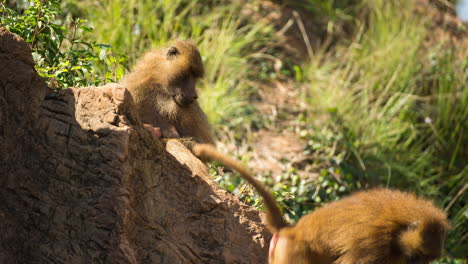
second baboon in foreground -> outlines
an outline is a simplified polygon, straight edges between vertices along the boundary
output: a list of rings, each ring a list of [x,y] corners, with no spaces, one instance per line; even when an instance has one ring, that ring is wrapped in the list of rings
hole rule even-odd
[[[169,138],[180,137],[190,138],[199,143],[215,144],[215,142],[205,114],[200,107],[197,100],[196,81],[204,75],[204,69],[201,56],[196,46],[190,41],[183,41],[179,40],[174,42],[167,48],[156,49],[144,54],[132,71],[120,83],[129,90],[136,104],[139,115],[143,122],[154,127],[159,127],[162,135]]]
[[[192,152],[206,160],[214,160],[222,162],[227,166],[240,172],[243,177],[255,188],[264,199],[265,206],[267,210],[267,224],[273,236],[270,246],[269,263],[274,264],[427,264],[441,256],[447,231],[450,227],[444,212],[434,206],[431,202],[400,191],[380,188],[357,192],[346,198],[331,203],[301,218],[295,226],[288,226],[283,217],[272,195],[253,177],[252,173],[237,161],[219,152],[210,145],[195,145]]]

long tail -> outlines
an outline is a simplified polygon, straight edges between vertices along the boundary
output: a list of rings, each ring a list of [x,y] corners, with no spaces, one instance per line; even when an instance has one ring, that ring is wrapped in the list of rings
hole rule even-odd
[[[256,180],[251,172],[244,166],[238,161],[226,155],[221,153],[215,149],[212,145],[204,144],[198,144],[193,147],[192,151],[195,155],[205,160],[217,161],[221,162],[226,166],[238,171],[244,179],[250,183],[257,191],[263,198],[266,206],[267,214],[267,221],[268,227],[273,234],[278,231],[282,228],[288,226],[282,215],[280,210],[275,200],[271,194],[261,183]]]

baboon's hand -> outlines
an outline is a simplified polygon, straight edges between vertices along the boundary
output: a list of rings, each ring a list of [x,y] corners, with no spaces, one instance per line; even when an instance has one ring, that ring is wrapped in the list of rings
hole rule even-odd
[[[152,135],[159,139],[163,137],[162,136],[161,129],[158,127],[154,127],[148,124],[144,124],[144,127],[152,133]]]

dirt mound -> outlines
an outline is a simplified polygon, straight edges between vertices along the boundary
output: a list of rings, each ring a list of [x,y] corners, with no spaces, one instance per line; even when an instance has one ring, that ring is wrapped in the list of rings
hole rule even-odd
[[[50,94],[44,82],[35,72],[30,51],[26,42],[0,27],[0,172],[0,214],[2,220],[0,224],[0,263],[265,263],[268,234],[261,223],[261,216],[259,212],[243,204],[226,192],[218,189],[209,177],[206,167],[178,142],[169,142],[166,150],[161,142],[145,130],[133,110],[133,100],[124,88],[114,84],[95,88],[67,89],[55,94]]]

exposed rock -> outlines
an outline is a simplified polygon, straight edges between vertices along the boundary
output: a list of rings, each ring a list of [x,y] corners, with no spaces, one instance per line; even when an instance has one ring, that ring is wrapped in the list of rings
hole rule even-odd
[[[205,166],[177,141],[168,142],[166,151],[163,144],[144,128],[135,113],[131,96],[123,87],[111,83],[103,87],[75,88],[63,90],[57,94],[45,95],[50,91],[34,69],[29,47],[18,37],[0,27],[0,200],[0,232],[0,263],[265,263],[269,236],[261,222],[260,212],[243,204],[226,192],[219,189],[210,178]]]

